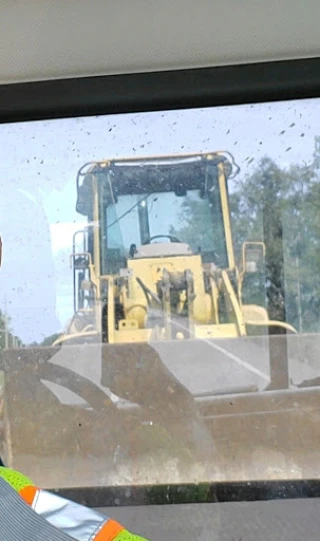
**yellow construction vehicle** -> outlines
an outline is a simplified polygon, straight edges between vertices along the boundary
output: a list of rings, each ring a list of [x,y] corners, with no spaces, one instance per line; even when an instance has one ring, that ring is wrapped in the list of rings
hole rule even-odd
[[[164,486],[169,482],[185,483],[213,480],[250,481],[260,479],[277,448],[284,459],[274,458],[278,467],[267,473],[268,479],[293,479],[306,468],[312,443],[320,438],[318,426],[320,387],[314,387],[313,373],[304,361],[318,351],[308,337],[299,336],[287,323],[270,321],[265,306],[251,303],[245,280],[262,275],[265,248],[262,242],[245,242],[237,264],[232,240],[227,181],[239,171],[231,155],[218,153],[109,161],[87,164],[80,169],[77,179],[77,211],[88,218],[86,227],[74,235],[72,259],[74,278],[74,316],[66,333],[57,340],[56,347],[42,347],[2,351],[0,357],[3,383],[0,395],[0,456],[6,465],[24,471],[41,486],[62,487],[68,478],[69,486],[89,486],[103,484],[151,484]],[[263,334],[270,326],[292,331],[289,336]],[[309,462],[318,467],[316,454]],[[304,425],[303,444],[299,435]]]
[[[248,242],[243,245],[241,261],[236,265],[231,228],[227,180],[239,171],[232,156],[224,151],[211,153],[114,160],[85,164],[77,174],[77,211],[88,218],[88,226],[74,235],[72,259],[74,276],[75,314],[65,334],[58,339],[54,345],[92,340],[114,343],[148,342],[157,340],[210,339],[220,337],[237,337],[246,335],[257,326],[277,326],[295,331],[286,323],[269,321],[265,307],[242,303],[242,287],[245,276],[258,271],[264,258],[264,243]]]

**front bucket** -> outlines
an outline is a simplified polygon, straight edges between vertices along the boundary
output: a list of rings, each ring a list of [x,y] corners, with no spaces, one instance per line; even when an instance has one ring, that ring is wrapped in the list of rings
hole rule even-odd
[[[161,342],[154,344],[100,345],[65,346],[59,349],[47,348],[8,350],[1,353],[0,367],[3,372],[1,456],[6,464],[22,471],[42,486],[50,488],[82,486],[158,484],[210,481],[245,481],[277,479],[319,478],[318,459],[320,448],[320,431],[319,427],[320,397],[316,382],[319,375],[315,337],[278,337],[207,341]],[[278,352],[278,367],[274,366],[274,351]],[[285,363],[280,357],[286,350]]]

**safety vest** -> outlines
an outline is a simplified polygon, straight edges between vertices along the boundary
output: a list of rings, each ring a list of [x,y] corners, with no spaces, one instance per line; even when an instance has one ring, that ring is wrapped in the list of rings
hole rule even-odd
[[[28,478],[19,473],[4,467],[0,467],[0,541],[147,541],[127,531],[122,525],[94,510],[61,497],[58,495],[34,486]]]

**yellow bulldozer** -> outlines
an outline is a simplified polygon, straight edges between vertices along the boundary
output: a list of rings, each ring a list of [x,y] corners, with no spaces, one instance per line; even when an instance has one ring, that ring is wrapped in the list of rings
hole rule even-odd
[[[50,347],[25,348],[0,352],[0,368],[3,372],[3,384],[0,396],[0,456],[7,465],[23,471],[44,487],[115,485],[164,485],[173,482],[276,480],[314,477],[318,462],[320,390],[305,359],[318,353],[316,338],[300,337],[288,323],[270,320],[263,300],[265,293],[265,245],[261,242],[245,242],[236,257],[232,238],[228,186],[239,170],[232,156],[224,151],[211,153],[113,160],[85,164],[77,174],[77,211],[86,218],[86,226],[74,234],[72,260],[74,288],[74,315],[65,333]],[[249,300],[253,287],[246,287],[247,278],[261,277],[254,282],[262,285],[262,302],[258,304]],[[269,336],[270,327],[286,332]]]
[[[229,153],[215,152],[211,153],[115,160],[86,164],[80,169],[77,179],[77,211],[88,218],[86,229],[76,232],[73,243],[73,260],[75,313],[65,335],[61,336],[54,344],[73,343],[85,340],[113,343],[152,342],[159,340],[207,339],[245,336],[258,327],[276,326],[295,330],[286,323],[269,321],[266,307],[243,303],[242,294],[243,281],[248,273],[262,272],[265,246],[262,242],[246,242],[243,246],[241,261],[236,264],[232,237],[227,180],[237,174],[238,168]]]

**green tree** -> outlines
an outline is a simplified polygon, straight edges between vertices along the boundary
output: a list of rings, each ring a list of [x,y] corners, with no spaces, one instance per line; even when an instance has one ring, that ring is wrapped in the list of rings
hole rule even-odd
[[[270,317],[290,322],[301,331],[319,330],[319,287],[320,279],[319,270],[320,228],[318,207],[320,193],[315,166],[316,161],[309,166],[293,165],[288,170],[281,170],[270,158],[263,158],[253,174],[245,178],[238,186],[231,198],[231,206],[234,237],[237,251],[244,240],[264,240],[267,249],[266,258],[266,289],[268,300]]]
[[[310,164],[293,164],[288,168],[281,168],[268,157],[263,157],[252,174],[237,178],[235,188],[230,197],[230,204],[233,240],[236,258],[239,263],[243,241],[264,241],[266,245],[266,260],[265,277],[262,286],[268,301],[268,311],[272,319],[285,320],[304,332],[320,332],[320,138],[316,138],[313,160]],[[204,211],[203,201],[187,199],[184,203],[179,221],[181,225],[170,232],[191,245],[194,250],[200,247],[212,246],[216,248],[217,228],[207,227],[213,220]],[[246,297],[249,302],[262,302],[257,293],[257,280],[248,275],[246,281]],[[218,236],[223,244],[223,231]],[[216,251],[220,254],[222,249],[220,244]],[[215,229],[214,240],[211,230]],[[219,260],[214,261],[223,266]],[[218,224],[218,213],[215,209]]]
[[[179,227],[170,227],[170,234],[176,237],[183,242],[187,243],[192,249],[194,253],[201,252],[204,258],[209,257],[211,261],[222,267],[227,266],[225,247],[224,235],[220,205],[216,195],[210,201],[206,198],[202,199],[186,197],[181,206],[181,210],[178,217],[179,223]]]
[[[211,246],[212,238],[212,232],[208,228],[208,223],[211,223],[210,209],[205,200],[191,199],[190,197],[186,197],[181,206],[182,207],[178,218],[179,220],[179,227],[177,228],[171,227],[170,234],[176,236],[191,246],[195,252],[198,248],[204,249]]]
[[[2,349],[16,347],[22,347],[23,345],[21,339],[13,334],[11,329],[10,322],[11,322],[10,317],[1,310],[0,311],[0,350]]]

